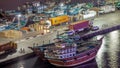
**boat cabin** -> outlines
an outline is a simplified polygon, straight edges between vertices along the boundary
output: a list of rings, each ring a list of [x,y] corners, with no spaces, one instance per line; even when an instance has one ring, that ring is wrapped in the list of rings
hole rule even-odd
[[[76,44],[72,43],[73,44],[67,43],[61,43],[63,44],[59,43],[56,43],[55,46],[53,46],[47,47],[47,48],[44,53],[46,58],[50,58],[59,59],[63,59],[75,56],[76,54]]]

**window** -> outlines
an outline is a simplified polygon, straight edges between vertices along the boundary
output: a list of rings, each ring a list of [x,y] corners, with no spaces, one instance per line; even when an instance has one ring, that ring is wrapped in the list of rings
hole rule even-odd
[[[64,57],[60,56],[60,60],[61,59]]]
[[[75,56],[75,53],[72,55]]]
[[[64,53],[67,53],[67,51],[66,49]]]
[[[70,50],[72,53],[73,49],[73,48],[71,48]]]
[[[67,54],[67,58],[70,57],[70,54]]]
[[[71,53],[70,56],[71,57],[72,57]]]
[[[68,49],[68,52],[70,52],[70,49]]]
[[[66,56],[68,55],[64,55],[64,58],[68,57]]]

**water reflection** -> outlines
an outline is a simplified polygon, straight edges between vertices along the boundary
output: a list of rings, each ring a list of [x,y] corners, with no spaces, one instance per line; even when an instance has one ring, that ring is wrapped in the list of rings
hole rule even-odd
[[[103,44],[100,49],[97,55],[96,62],[97,60],[98,68],[119,68],[119,64],[118,60],[120,60],[119,57],[118,53],[119,55],[120,53],[119,49],[120,49],[119,45],[120,45],[119,43],[120,39],[120,31],[114,31],[106,35],[105,36],[104,41],[103,39]]]
[[[96,61],[99,68],[103,68],[105,66],[101,63],[105,62],[103,63],[107,63],[101,58],[104,58],[104,54],[106,51],[107,50],[105,46],[104,46],[106,43],[106,39],[105,41],[106,35],[103,40],[103,42],[100,49],[99,50],[96,57]]]
[[[105,36],[103,40],[103,43],[100,49],[97,54],[96,59],[93,60],[84,64],[74,67],[75,68],[120,68],[120,56],[119,58],[120,54],[120,30],[118,31],[114,31],[108,34],[104,35]],[[45,62],[41,61],[38,57],[30,57],[32,58],[25,59],[20,61],[14,62],[10,64],[8,64],[4,66],[1,67],[0,65],[0,68],[4,67],[2,68],[20,68],[20,66],[22,66],[23,64],[24,68],[59,68],[52,65],[47,62]]]
[[[119,32],[118,31],[114,31],[110,33],[110,40],[109,47],[110,45],[109,52],[109,62],[110,60],[109,66],[112,68],[118,68],[118,63],[117,65],[118,61],[117,63],[118,57],[117,53],[119,46]]]

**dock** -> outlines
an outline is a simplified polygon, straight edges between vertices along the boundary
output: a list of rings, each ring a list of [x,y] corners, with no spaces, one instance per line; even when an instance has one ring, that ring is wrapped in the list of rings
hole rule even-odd
[[[66,26],[60,26],[62,27],[57,27],[56,30],[54,30],[51,32],[44,35],[35,35],[31,37],[28,37],[16,40],[14,38],[14,40],[18,45],[17,52],[13,53],[14,54],[9,54],[4,58],[0,59],[0,63],[5,62],[9,60],[24,56],[29,54],[33,53],[31,49],[27,48],[30,46],[34,46],[33,44],[35,43],[35,46],[39,45],[41,45],[50,43],[54,42],[52,41],[55,37],[56,39],[56,36],[59,30],[59,33],[63,33],[64,31],[62,30],[64,30]],[[85,34],[85,36],[92,34],[92,37],[95,33],[96,34],[96,36],[100,34],[99,32],[101,32],[101,30],[104,34],[104,30],[111,28],[113,29],[111,30],[106,30],[109,32],[115,30],[120,29],[120,24],[119,19],[120,21],[119,15],[114,20],[114,15],[112,18],[112,14],[113,14],[115,13],[111,13],[111,16],[109,13],[108,18],[110,15],[112,20],[110,21],[111,20],[107,20],[103,18],[102,17],[102,16],[95,18],[94,23],[94,25],[100,27],[100,29],[96,31],[90,31],[89,33]],[[23,48],[24,48],[25,52],[24,53],[20,53],[20,49]],[[1,39],[0,37],[0,42],[5,41],[5,39]],[[8,39],[8,41],[10,40],[12,39]],[[96,32],[98,32],[98,33],[97,35]],[[117,12],[119,13],[119,11]]]
[[[20,39],[15,40],[17,39],[8,39],[7,41],[11,40],[15,41],[18,45],[17,50],[16,52],[12,54],[8,54],[7,56],[3,58],[4,57],[0,58],[0,63],[13,59],[25,56],[26,55],[28,55],[34,52],[32,50],[28,48],[28,47],[32,46],[31,47],[39,45],[45,45],[43,44],[53,43],[53,39],[56,38],[57,32],[58,31],[59,31],[59,33],[63,33],[63,31],[62,30],[58,30],[57,31],[53,31],[44,35],[39,35],[36,33],[37,34],[30,36],[32,37],[28,36],[27,37]],[[23,53],[20,52],[21,48],[25,50],[25,52]],[[5,39],[1,40],[0,39],[1,42],[6,41]],[[63,29],[65,29],[64,27]]]

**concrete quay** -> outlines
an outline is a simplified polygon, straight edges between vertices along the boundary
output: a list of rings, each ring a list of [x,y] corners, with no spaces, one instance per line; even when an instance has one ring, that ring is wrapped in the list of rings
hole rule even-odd
[[[59,33],[63,33],[63,31],[62,30],[66,28],[61,28],[63,29],[59,29],[55,31],[53,31],[44,35],[36,35],[35,33],[35,36],[33,36],[25,38],[19,39],[15,41],[18,45],[17,50],[18,51],[12,54],[8,54],[5,58],[0,59],[0,63],[13,59],[18,58],[23,56],[28,55],[32,53],[32,50],[27,47],[31,46],[32,47],[33,46],[46,44],[51,43],[53,43],[53,39],[56,38],[57,33],[59,30]],[[25,50],[25,52],[23,53],[20,52],[21,48]],[[10,40],[10,39],[9,38],[9,40]],[[5,41],[5,40],[4,39],[4,41]],[[34,44],[36,45],[33,45]]]

